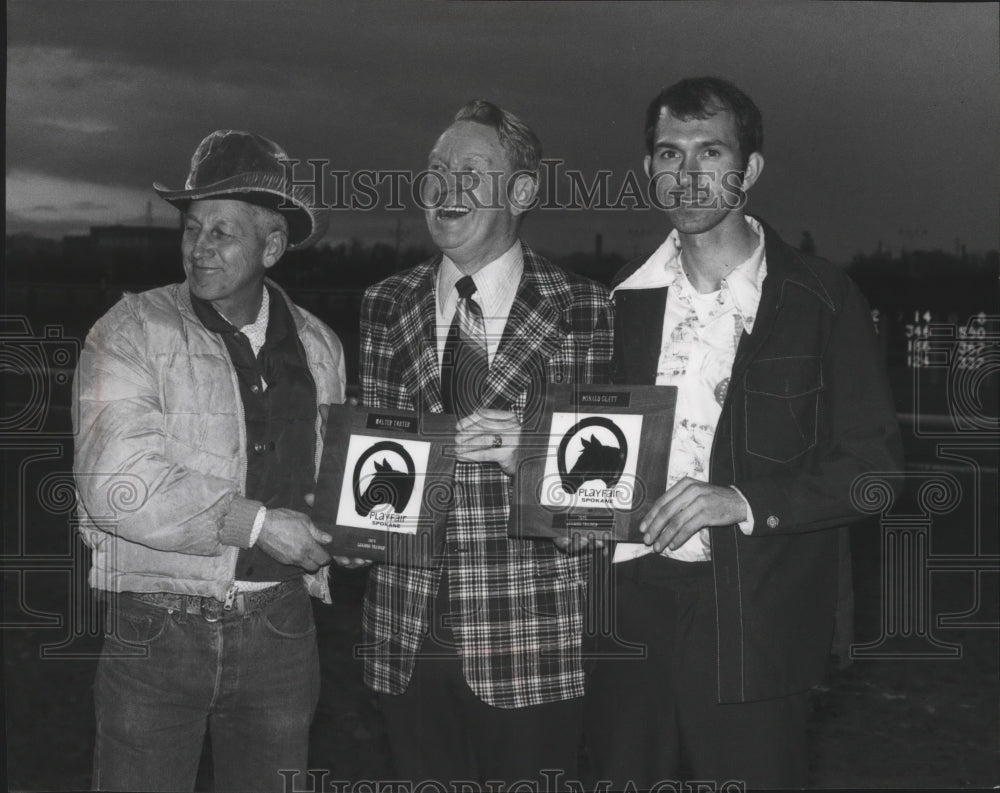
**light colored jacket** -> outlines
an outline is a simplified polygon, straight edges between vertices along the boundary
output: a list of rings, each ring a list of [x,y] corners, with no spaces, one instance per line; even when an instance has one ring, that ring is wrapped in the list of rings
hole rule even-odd
[[[80,356],[74,390],[75,452],[74,467],[79,497],[80,532],[93,551],[90,585],[100,590],[141,592],[162,591],[223,598],[233,580],[239,549],[248,547],[253,520],[261,503],[244,498],[247,468],[246,425],[236,372],[221,336],[207,330],[195,316],[187,284],[176,284],[137,294],[127,294],[93,326]],[[318,404],[343,403],[345,394],[345,369],[341,342],[331,330],[310,313],[294,305],[275,284],[268,282],[288,303],[316,385]],[[328,568],[305,577],[310,594],[329,601]],[[317,411],[316,470],[323,450]]]

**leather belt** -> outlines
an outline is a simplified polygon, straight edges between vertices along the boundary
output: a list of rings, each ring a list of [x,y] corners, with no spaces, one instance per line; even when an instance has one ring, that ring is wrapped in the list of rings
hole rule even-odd
[[[121,593],[137,601],[158,607],[179,611],[203,617],[207,622],[215,622],[224,619],[240,618],[259,611],[296,587],[303,587],[301,578],[295,578],[266,589],[254,591],[236,592],[228,609],[224,601],[211,597],[162,592],[141,593],[131,592]]]

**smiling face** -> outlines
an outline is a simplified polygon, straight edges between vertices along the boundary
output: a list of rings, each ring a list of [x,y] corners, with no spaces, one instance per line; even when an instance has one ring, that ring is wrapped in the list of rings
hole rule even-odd
[[[238,327],[253,321],[260,306],[265,271],[277,262],[284,251],[286,239],[282,231],[264,226],[261,212],[243,201],[214,199],[191,202],[185,215],[182,243],[183,265],[192,294],[209,302],[232,323]]]
[[[656,184],[656,195],[674,227],[683,235],[698,235],[740,220],[743,216],[744,202],[743,193],[755,183],[763,167],[763,159],[758,152],[749,153],[745,164],[740,150],[735,120],[730,110],[721,110],[705,118],[680,119],[672,115],[668,108],[663,108],[655,132],[652,155],[645,158],[646,172]]]
[[[510,180],[514,170],[509,157],[493,127],[473,121],[454,122],[439,138],[429,156],[428,169],[435,175],[424,180],[422,198],[430,234],[437,247],[454,262],[463,273],[471,275],[507,251],[517,238],[520,216],[534,197],[534,180],[522,174]]]

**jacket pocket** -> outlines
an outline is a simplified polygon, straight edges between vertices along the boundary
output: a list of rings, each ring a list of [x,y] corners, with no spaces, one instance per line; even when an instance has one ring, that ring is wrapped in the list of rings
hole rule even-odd
[[[538,558],[526,570],[528,576],[524,584],[525,591],[534,593],[533,603],[529,610],[531,617],[546,620],[554,620],[561,624],[568,619],[572,619],[579,615],[586,584],[581,559],[568,555],[563,555],[549,558]]]
[[[797,458],[815,446],[817,442],[819,395],[823,388],[822,359],[818,356],[792,356],[788,357],[757,360],[750,365],[744,377],[746,449],[748,453],[772,461],[785,463]]]

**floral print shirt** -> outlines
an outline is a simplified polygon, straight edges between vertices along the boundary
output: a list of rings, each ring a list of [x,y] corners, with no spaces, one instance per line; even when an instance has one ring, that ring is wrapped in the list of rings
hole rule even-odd
[[[684,270],[682,245],[675,230],[650,258],[616,289],[631,289],[668,287],[656,384],[677,386],[678,392],[667,474],[667,489],[686,477],[708,482],[712,443],[728,386],[736,349],[743,332],[752,333],[766,269],[763,232],[756,220],[745,218],[759,237],[759,244],[750,256],[721,281],[719,291],[700,294],[691,284]],[[705,561],[711,558],[708,530],[703,528],[677,550],[664,549],[663,554],[684,561]],[[649,553],[652,549],[639,543],[620,543],[616,549],[615,562]]]

